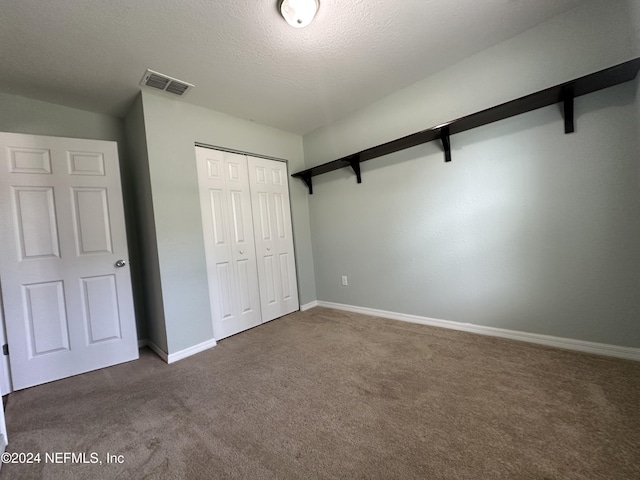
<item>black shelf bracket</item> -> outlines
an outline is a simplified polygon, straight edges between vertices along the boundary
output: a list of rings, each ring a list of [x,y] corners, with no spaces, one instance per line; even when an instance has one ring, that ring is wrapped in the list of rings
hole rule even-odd
[[[360,159],[360,155],[355,155],[354,157],[349,159],[349,162],[351,167],[356,175],[357,181],[358,184],[362,183],[361,176]]]
[[[312,177],[313,176],[309,173],[300,177],[304,183],[308,188],[309,195],[313,194]]]
[[[440,139],[444,150],[445,156],[445,162],[451,162],[452,158],[451,153],[450,130],[448,125],[440,128],[439,132],[440,134]]]
[[[564,121],[565,129],[565,134],[574,133],[575,131],[574,106],[574,101],[575,95],[574,91],[574,87],[572,84],[568,85],[562,89]]]
[[[574,99],[578,97],[635,79],[640,69],[640,57],[611,67],[507,102],[406,136],[393,140],[293,174],[292,177],[301,179],[309,189],[309,194],[313,194],[312,177],[350,166],[356,175],[358,183],[361,183],[360,163],[366,161],[439,139],[442,143],[445,155],[445,162],[451,162],[451,145],[450,136],[475,128],[551,105],[561,103],[564,116],[565,133],[575,133]]]

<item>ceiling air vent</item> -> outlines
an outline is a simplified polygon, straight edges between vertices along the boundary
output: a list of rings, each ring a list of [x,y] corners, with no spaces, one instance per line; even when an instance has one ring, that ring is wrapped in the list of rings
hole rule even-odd
[[[188,83],[168,76],[151,70],[147,70],[140,83],[141,86],[147,86],[180,96],[184,96],[194,85]]]

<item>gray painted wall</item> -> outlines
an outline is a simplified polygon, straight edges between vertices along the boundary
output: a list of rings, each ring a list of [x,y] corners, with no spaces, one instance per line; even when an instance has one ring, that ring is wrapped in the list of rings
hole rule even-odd
[[[314,195],[310,196],[311,224],[318,299],[448,320],[620,345],[640,347],[640,187],[637,81],[576,99],[577,133],[564,136],[561,113],[557,105],[453,136],[453,163],[445,164],[438,144],[432,143],[362,164],[363,183],[358,186],[348,169],[314,178]],[[640,55],[636,32],[638,10],[622,1],[587,3],[382,100],[342,120],[303,137],[306,166],[317,164],[390,140],[635,57]],[[349,275],[349,287],[340,286],[340,275]]]
[[[300,136],[222,114],[144,91],[142,96],[159,261],[167,340],[168,353],[174,353],[213,338],[209,301],[197,177],[195,162],[195,142],[199,142],[288,160],[290,173],[303,168],[302,140]],[[297,182],[290,182],[290,189],[300,297],[302,304],[315,300],[315,283],[311,247],[307,197],[304,187]]]
[[[118,141],[120,156],[124,153],[123,145],[124,133],[122,120],[111,116],[76,109],[32,99],[8,94],[0,93],[0,131],[33,134],[104,140]]]
[[[121,119],[102,114],[95,113],[8,94],[0,93],[0,131],[31,134],[116,141],[118,145],[122,180],[130,258],[136,258],[135,232],[133,222],[132,203],[128,186],[126,169],[127,165],[124,125]],[[141,302],[135,297],[138,338],[145,338],[144,323],[141,319],[140,310]]]
[[[134,238],[136,251],[135,262],[132,262],[132,277],[134,290],[139,301],[138,316],[145,329],[145,339],[167,352],[167,343],[160,277],[157,245],[146,139],[141,95],[139,95],[131,107],[125,118],[125,125],[128,162],[124,170],[131,194],[132,212],[133,219],[131,229]]]
[[[588,2],[494,47],[490,48],[329,125],[304,136],[304,155],[306,165],[311,166],[338,158],[384,142],[434,126],[451,120],[640,56],[640,44],[635,31],[640,23],[640,11],[637,0],[621,0],[607,1],[598,0]]]

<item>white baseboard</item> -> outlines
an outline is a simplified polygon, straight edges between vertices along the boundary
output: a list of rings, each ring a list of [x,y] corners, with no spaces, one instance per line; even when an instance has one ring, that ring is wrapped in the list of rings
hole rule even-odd
[[[174,353],[168,355],[167,363],[170,364],[183,359],[214,347],[217,343],[215,339],[212,339]]]
[[[438,327],[509,339],[559,348],[631,360],[640,362],[640,348],[618,346],[572,339],[505,329],[437,319],[355,306],[323,301],[316,301],[317,306],[374,316]]]
[[[183,350],[170,354],[168,354],[154,343],[148,340],[146,341],[146,345],[160,357],[164,361],[169,364],[173,363],[206,350],[213,347],[217,344],[215,339],[211,339]]]
[[[150,340],[146,340],[146,346],[148,347],[155,353],[164,361],[168,363],[168,354],[158,346]]]
[[[316,300],[313,301],[303,305],[300,305],[300,311],[305,311],[315,307],[318,306],[318,301]]]

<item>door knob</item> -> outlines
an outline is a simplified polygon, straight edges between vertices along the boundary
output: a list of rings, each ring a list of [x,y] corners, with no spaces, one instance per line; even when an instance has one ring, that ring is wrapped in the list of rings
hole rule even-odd
[[[245,252],[243,250],[239,250],[239,252],[241,255]]]
[[[267,251],[270,251],[271,249],[271,247],[266,247]]]
[[[125,266],[126,264],[125,260],[119,259],[121,260],[116,261],[115,266],[115,267],[120,268]]]

